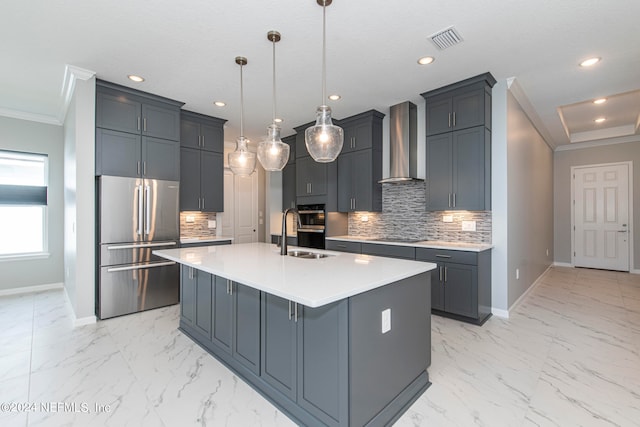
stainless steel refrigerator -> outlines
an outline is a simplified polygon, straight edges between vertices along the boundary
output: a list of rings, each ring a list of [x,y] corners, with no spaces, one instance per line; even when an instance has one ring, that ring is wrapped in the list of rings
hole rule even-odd
[[[179,265],[151,254],[153,250],[177,247],[179,242],[179,182],[136,178],[101,176],[98,181],[98,217],[99,263],[96,314],[100,319],[108,318],[178,303],[179,299]]]

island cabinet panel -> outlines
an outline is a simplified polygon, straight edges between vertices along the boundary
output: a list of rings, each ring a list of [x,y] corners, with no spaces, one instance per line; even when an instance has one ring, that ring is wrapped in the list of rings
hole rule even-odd
[[[212,315],[213,321],[212,342],[231,355],[232,349],[233,317],[233,297],[229,291],[229,280],[215,275],[213,290],[213,303]]]
[[[294,318],[294,304],[287,300],[264,292],[262,306],[262,343],[261,376],[267,383],[290,399],[295,400],[297,383],[296,378],[297,370],[296,363],[297,337],[296,328],[297,324]]]
[[[211,312],[212,282],[212,275],[190,267],[182,266],[181,277],[181,319],[198,332],[203,337],[210,338],[211,334]]]
[[[260,316],[261,312],[261,292],[255,289],[233,281],[231,288],[233,295],[233,349],[232,354],[233,358],[239,362],[255,374],[259,376],[260,368],[260,349],[261,320]]]

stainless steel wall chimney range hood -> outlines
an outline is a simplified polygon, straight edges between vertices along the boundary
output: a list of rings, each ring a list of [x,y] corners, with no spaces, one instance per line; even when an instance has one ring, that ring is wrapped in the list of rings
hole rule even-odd
[[[423,181],[417,177],[417,109],[416,105],[408,101],[402,103],[390,107],[390,117],[389,121],[390,135],[390,148],[389,152],[390,166],[390,176],[379,181],[381,183],[403,183],[415,181]]]

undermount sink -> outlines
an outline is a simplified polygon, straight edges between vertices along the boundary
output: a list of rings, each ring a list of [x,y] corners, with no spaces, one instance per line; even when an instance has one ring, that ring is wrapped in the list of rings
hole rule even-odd
[[[319,253],[310,252],[306,251],[292,250],[288,252],[288,255],[293,257],[307,259],[318,259],[325,258],[331,256],[331,255]]]

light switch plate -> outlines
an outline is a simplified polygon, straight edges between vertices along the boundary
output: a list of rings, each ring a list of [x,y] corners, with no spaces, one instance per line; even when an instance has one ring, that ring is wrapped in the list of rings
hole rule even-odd
[[[391,329],[391,313],[390,308],[386,309],[381,312],[381,331],[383,334],[389,332]]]
[[[442,220],[443,222],[448,223],[452,223],[453,221],[453,215],[443,215]]]
[[[476,221],[462,221],[462,231],[476,231]]]
[[[194,223],[195,221],[195,216],[193,215],[187,215],[185,219],[186,223]]]

